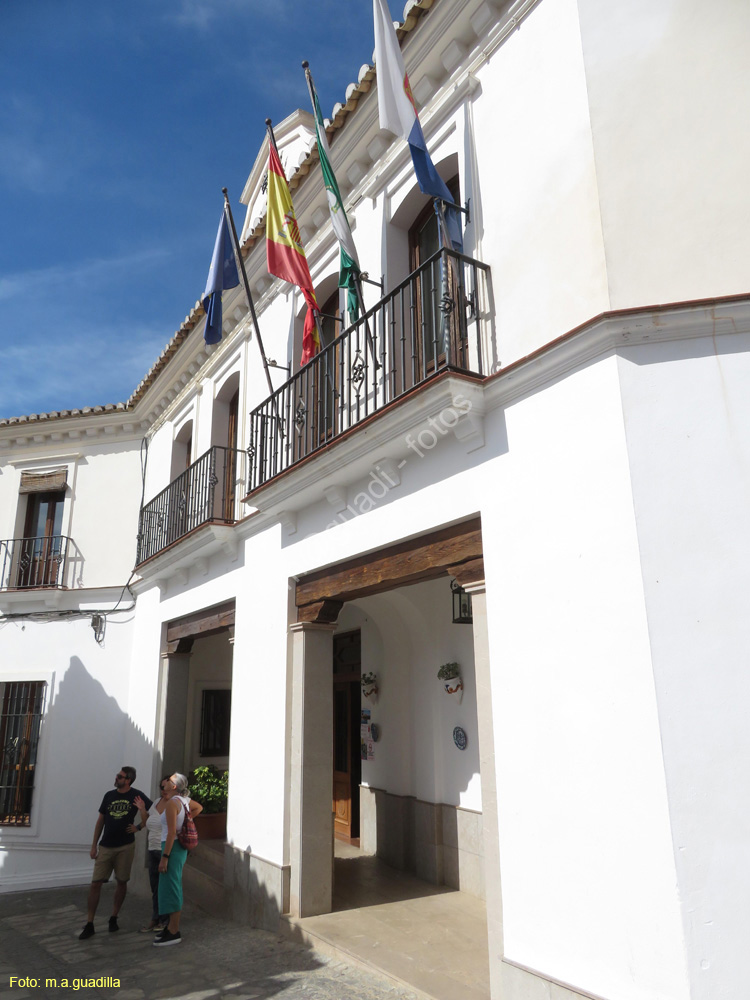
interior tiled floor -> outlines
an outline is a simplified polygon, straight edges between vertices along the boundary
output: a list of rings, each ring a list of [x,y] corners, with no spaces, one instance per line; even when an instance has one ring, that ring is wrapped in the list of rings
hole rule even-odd
[[[426,883],[409,874],[397,870],[347,844],[336,842],[334,869],[334,913],[289,921],[292,935],[303,938],[321,951],[347,958],[366,968],[372,968],[421,995],[439,1000],[486,1000],[489,996],[488,956],[485,907],[482,901],[459,891]]]

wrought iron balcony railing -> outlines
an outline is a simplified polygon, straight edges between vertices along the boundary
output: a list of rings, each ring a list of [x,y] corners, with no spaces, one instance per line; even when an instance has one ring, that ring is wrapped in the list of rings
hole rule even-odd
[[[199,526],[209,522],[232,524],[243,516],[242,500],[246,485],[246,456],[244,452],[220,446],[213,446],[192,464],[141,510],[139,529],[137,564],[141,563],[164,549]]]
[[[250,413],[249,486],[250,492],[326,445],[380,409],[446,369],[481,374],[486,369],[484,327],[486,314],[488,266],[454,251],[442,249],[328,345],[271,396]]]
[[[60,535],[34,537],[0,540],[0,590],[43,588],[60,588],[66,585],[69,554],[72,554],[73,543],[69,537]]]

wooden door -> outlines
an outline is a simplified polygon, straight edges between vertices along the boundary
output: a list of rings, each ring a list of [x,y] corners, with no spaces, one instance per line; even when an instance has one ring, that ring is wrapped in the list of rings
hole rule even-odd
[[[19,555],[17,587],[47,587],[57,585],[58,570],[61,559],[61,532],[64,497],[63,492],[38,492],[29,495],[24,534]]]
[[[361,686],[360,682],[361,666],[361,638],[359,630],[334,636],[333,693],[333,797],[334,831],[336,837],[349,841],[359,838],[359,787],[361,779],[360,736]]]
[[[223,517],[225,521],[232,522],[237,521],[236,504],[236,491],[238,432],[239,391],[238,388],[229,401],[227,445],[227,450],[225,462],[224,481]]]

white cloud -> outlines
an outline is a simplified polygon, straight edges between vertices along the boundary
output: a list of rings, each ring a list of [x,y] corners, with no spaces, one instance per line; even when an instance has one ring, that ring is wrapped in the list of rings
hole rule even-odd
[[[169,256],[169,251],[162,248],[150,248],[111,258],[96,258],[23,271],[0,278],[0,301],[13,299],[41,293],[47,295],[59,287],[69,291],[74,287],[86,287],[128,272],[128,280],[133,280],[130,273]]]

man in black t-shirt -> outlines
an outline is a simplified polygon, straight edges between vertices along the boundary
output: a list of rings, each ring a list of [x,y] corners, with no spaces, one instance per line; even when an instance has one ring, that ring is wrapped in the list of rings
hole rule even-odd
[[[109,931],[118,931],[117,916],[126,895],[135,848],[134,832],[128,830],[140,809],[135,800],[141,798],[146,809],[150,808],[151,800],[137,789],[131,787],[136,775],[135,768],[123,765],[115,778],[115,789],[105,794],[100,805],[90,855],[95,862],[88,898],[88,911],[87,922],[79,936],[82,941],[95,934],[94,918],[101,894],[101,887],[114,871],[116,883],[112,915],[109,920]]]

